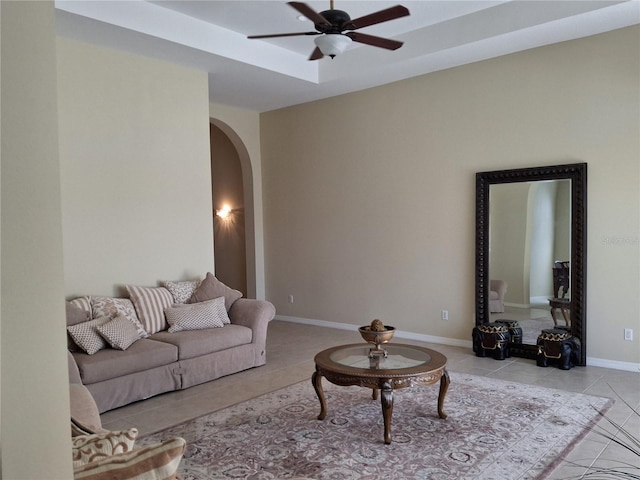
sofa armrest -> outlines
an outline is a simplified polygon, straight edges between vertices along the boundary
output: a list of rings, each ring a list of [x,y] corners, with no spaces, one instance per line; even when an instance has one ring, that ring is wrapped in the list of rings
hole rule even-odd
[[[234,302],[229,312],[229,316],[231,323],[251,328],[252,332],[252,344],[255,357],[255,366],[262,365],[266,362],[266,341],[268,325],[275,315],[275,306],[268,301],[252,299],[245,299],[241,298]]]
[[[69,384],[82,384],[81,376],[76,362],[71,352],[67,350],[68,356],[68,366]]]
[[[244,326],[253,329],[254,343],[258,337],[266,338],[266,332],[269,322],[275,317],[275,309],[274,305],[267,301],[263,300],[249,299],[241,298],[234,302],[228,313],[231,323]]]

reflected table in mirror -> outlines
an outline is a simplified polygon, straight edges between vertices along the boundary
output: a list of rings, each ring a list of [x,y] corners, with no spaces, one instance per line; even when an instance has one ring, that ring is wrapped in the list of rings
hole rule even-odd
[[[443,407],[450,380],[446,367],[447,360],[444,355],[433,350],[417,346],[401,344],[385,344],[386,355],[370,355],[370,346],[366,344],[351,344],[335,347],[322,351],[315,356],[316,369],[312,377],[313,386],[320,402],[321,411],[317,419],[322,420],[327,416],[327,404],[321,382],[323,376],[333,384],[341,386],[359,386],[373,389],[372,397],[375,401],[380,394],[384,424],[384,444],[391,444],[391,421],[393,409],[393,398],[394,390],[408,387],[430,385],[440,381],[437,410],[441,419],[447,419]]]

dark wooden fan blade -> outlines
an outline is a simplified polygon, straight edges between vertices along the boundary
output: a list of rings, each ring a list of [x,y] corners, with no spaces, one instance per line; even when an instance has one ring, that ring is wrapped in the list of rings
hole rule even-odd
[[[411,15],[409,11],[406,7],[399,5],[392,7],[346,22],[342,27],[343,29],[354,30],[384,22],[405,16]]]
[[[246,38],[251,39],[258,39],[267,38],[284,37],[297,36],[314,35],[318,35],[321,33],[319,32],[301,32],[299,33],[289,33],[277,34],[257,35],[249,36]]]
[[[313,61],[311,60],[316,60],[320,59],[324,57],[324,55],[320,49],[319,47],[316,47],[312,53],[308,60]]]
[[[384,48],[390,50],[395,50],[399,48],[403,45],[403,42],[385,38],[369,35],[357,32],[348,32],[344,35],[346,35],[352,39],[353,41],[377,47]]]
[[[302,2],[288,2],[288,4],[310,20],[315,24],[323,25],[329,27],[331,26],[330,22],[329,22],[321,15],[306,4]]]

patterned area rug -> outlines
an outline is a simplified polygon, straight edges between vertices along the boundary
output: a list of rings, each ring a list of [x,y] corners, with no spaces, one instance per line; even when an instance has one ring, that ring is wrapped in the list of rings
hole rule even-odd
[[[322,422],[316,419],[321,407],[309,380],[199,418],[142,439],[142,443],[156,442],[169,436],[181,436],[187,440],[187,449],[179,470],[184,480],[234,479],[282,479],[294,477],[309,477],[315,479],[340,479],[519,480],[544,478],[580,439],[597,416],[596,411],[607,411],[613,401],[609,399],[496,380],[467,374],[452,373],[450,386],[445,402],[446,420],[439,419],[437,413],[438,384],[395,391],[392,424],[392,443],[386,446],[383,441],[383,423],[380,402],[371,399],[371,390],[358,387],[339,387],[322,380],[328,404],[328,415]]]

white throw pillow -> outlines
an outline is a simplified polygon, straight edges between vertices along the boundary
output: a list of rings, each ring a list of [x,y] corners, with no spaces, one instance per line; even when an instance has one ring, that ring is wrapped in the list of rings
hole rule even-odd
[[[192,304],[176,305],[165,309],[165,314],[170,327],[168,331],[172,333],[187,330],[196,330],[212,328],[219,328],[230,322],[225,306],[225,300],[223,296],[215,299],[199,303]]]

